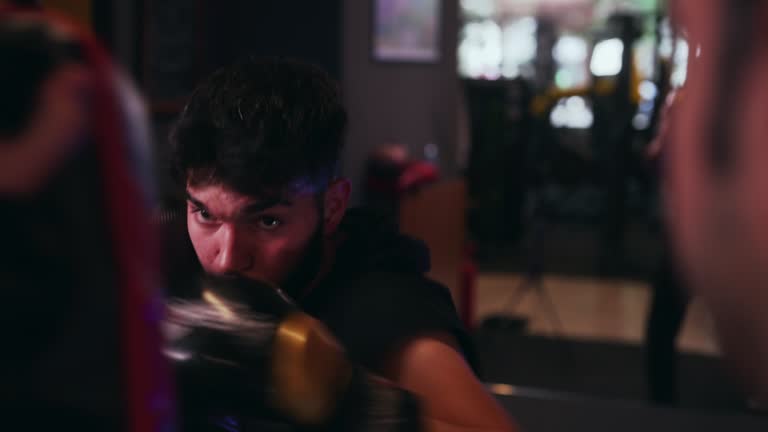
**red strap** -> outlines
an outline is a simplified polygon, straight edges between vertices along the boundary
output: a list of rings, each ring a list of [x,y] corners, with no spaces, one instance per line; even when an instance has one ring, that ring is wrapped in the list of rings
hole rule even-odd
[[[50,12],[7,7],[0,9],[0,20],[14,19],[23,14],[25,18],[38,18],[42,21],[67,29],[83,46],[87,65],[93,71],[94,85],[94,136],[102,169],[101,176],[104,198],[111,229],[111,243],[116,263],[116,279],[119,295],[124,384],[126,390],[128,430],[139,432],[170,430],[173,419],[172,395],[169,368],[161,352],[162,340],[159,327],[163,310],[159,291],[158,252],[149,224],[140,189],[129,169],[130,147],[126,140],[127,134],[113,80],[113,66],[105,50],[91,33],[62,16]]]

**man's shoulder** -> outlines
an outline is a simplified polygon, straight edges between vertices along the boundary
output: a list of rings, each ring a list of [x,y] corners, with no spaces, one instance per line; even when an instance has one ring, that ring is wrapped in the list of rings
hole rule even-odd
[[[423,273],[406,272],[384,269],[362,269],[345,280],[339,282],[339,287],[344,293],[339,293],[350,299],[364,298],[371,302],[385,300],[389,298],[393,300],[409,300],[413,305],[425,301],[432,302],[436,299],[450,299],[450,293],[447,287],[431,279]]]
[[[422,274],[430,270],[430,251],[422,241],[402,234],[392,223],[375,212],[362,209],[356,209],[347,215],[340,229],[344,236],[342,242],[337,251],[335,270],[342,275],[365,277],[366,273],[384,271],[393,273]]]
[[[331,292],[324,313],[324,318],[336,325],[372,327],[402,327],[402,332],[438,329],[448,329],[457,325],[458,318],[449,290],[443,285],[430,279],[422,274],[406,273],[382,270],[361,271],[356,276],[338,284]]]
[[[401,343],[424,334],[446,334],[458,341],[462,352],[471,360],[473,351],[468,338],[459,319],[449,291],[445,286],[421,274],[377,270],[361,271],[354,277],[335,287],[331,296],[325,299],[325,307],[320,310],[318,318],[329,326],[355,359],[370,367],[390,353]]]

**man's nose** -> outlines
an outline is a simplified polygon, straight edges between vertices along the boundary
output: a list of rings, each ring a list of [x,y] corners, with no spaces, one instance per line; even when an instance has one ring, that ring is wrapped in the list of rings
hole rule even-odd
[[[252,256],[246,248],[242,247],[236,228],[233,224],[223,224],[217,233],[217,241],[214,260],[211,270],[218,274],[238,274],[249,269],[253,262]]]

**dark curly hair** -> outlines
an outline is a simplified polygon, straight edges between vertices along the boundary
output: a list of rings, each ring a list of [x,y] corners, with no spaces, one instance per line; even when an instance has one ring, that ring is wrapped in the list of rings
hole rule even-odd
[[[182,184],[223,184],[243,194],[256,196],[278,192],[296,181],[322,187],[335,175],[342,147],[347,118],[336,83],[322,70],[315,66],[289,59],[248,57],[217,71],[198,85],[171,132],[171,158],[174,177]]]

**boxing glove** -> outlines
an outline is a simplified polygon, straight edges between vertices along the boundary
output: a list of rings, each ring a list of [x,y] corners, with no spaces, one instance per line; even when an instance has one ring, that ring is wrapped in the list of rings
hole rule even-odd
[[[302,312],[279,288],[269,284],[236,278],[206,278],[201,285],[203,290],[199,299],[169,299],[165,330],[167,338],[165,353],[174,365],[183,426],[185,430],[244,430],[289,427],[295,430],[409,431],[419,430],[418,404],[412,395],[377,378],[349,362],[342,347],[319,321]]]

